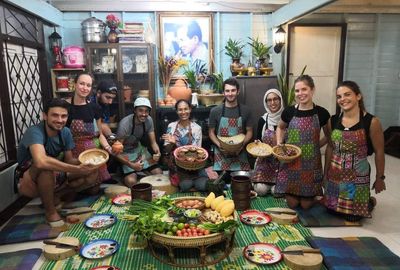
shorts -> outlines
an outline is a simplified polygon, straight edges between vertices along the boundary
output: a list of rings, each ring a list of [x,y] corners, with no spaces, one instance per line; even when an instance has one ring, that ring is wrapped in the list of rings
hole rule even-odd
[[[39,197],[39,192],[37,187],[37,183],[32,179],[28,169],[27,169],[19,180],[18,186],[18,190],[20,194],[28,197],[33,198]],[[54,176],[54,191],[56,192],[60,190],[63,185],[67,182],[67,174],[64,172],[53,172]]]

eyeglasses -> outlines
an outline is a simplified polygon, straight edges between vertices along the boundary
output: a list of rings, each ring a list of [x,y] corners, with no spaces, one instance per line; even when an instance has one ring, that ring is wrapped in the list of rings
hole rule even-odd
[[[268,102],[266,103],[271,103],[276,102],[276,103],[280,102],[280,98],[277,97],[275,98],[265,100]]]

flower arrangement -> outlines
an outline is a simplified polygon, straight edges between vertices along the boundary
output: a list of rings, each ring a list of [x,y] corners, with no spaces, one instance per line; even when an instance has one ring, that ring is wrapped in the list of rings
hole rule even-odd
[[[165,57],[160,56],[158,62],[160,77],[161,82],[164,87],[164,91],[165,97],[169,87],[172,78],[175,76],[179,69],[179,68],[188,64],[187,60],[181,59],[177,59],[173,57]]]
[[[106,18],[106,23],[109,28],[116,28],[120,25],[121,21],[120,20],[116,15],[112,14],[108,14]]]

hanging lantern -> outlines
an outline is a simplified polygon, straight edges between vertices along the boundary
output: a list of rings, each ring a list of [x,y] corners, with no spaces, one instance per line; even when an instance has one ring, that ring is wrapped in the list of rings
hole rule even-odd
[[[55,58],[55,63],[53,67],[54,68],[64,68],[64,66],[62,63],[62,57],[61,53],[62,45],[62,37],[56,32],[56,28],[54,26],[54,32],[49,36],[50,48]]]
[[[279,27],[275,33],[274,36],[274,42],[275,44],[274,49],[275,53],[279,54],[281,51],[285,43],[285,37],[286,33],[282,26],[279,26]]]

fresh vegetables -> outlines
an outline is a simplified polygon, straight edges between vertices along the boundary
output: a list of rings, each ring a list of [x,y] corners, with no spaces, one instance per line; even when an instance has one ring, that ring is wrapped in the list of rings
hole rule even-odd
[[[214,211],[215,210],[218,204],[224,201],[224,196],[222,195],[214,199],[211,203],[211,207]]]
[[[201,215],[201,211],[197,209],[189,209],[185,211],[184,214],[186,217],[191,218],[196,218],[200,216]]]
[[[211,232],[223,232],[226,234],[230,234],[234,228],[235,229],[238,225],[238,224],[236,220],[229,220],[227,221],[219,224],[215,224],[210,222],[203,223],[198,226],[199,227],[210,231]]]
[[[128,212],[133,215],[140,215],[140,213],[147,212],[145,211],[150,210],[152,211],[154,215],[163,216],[167,213],[168,209],[174,204],[174,201],[168,196],[163,196],[151,202],[146,201],[139,199],[133,200],[132,203],[131,207],[129,208]]]
[[[195,200],[189,199],[187,200],[183,200],[176,203],[176,206],[181,208],[192,209],[198,209],[204,206],[204,202],[200,201],[202,200],[193,199]]]
[[[205,205],[208,209],[209,208],[211,207],[211,203],[216,197],[214,193],[215,192],[210,192],[208,196],[206,197],[205,201]]]

